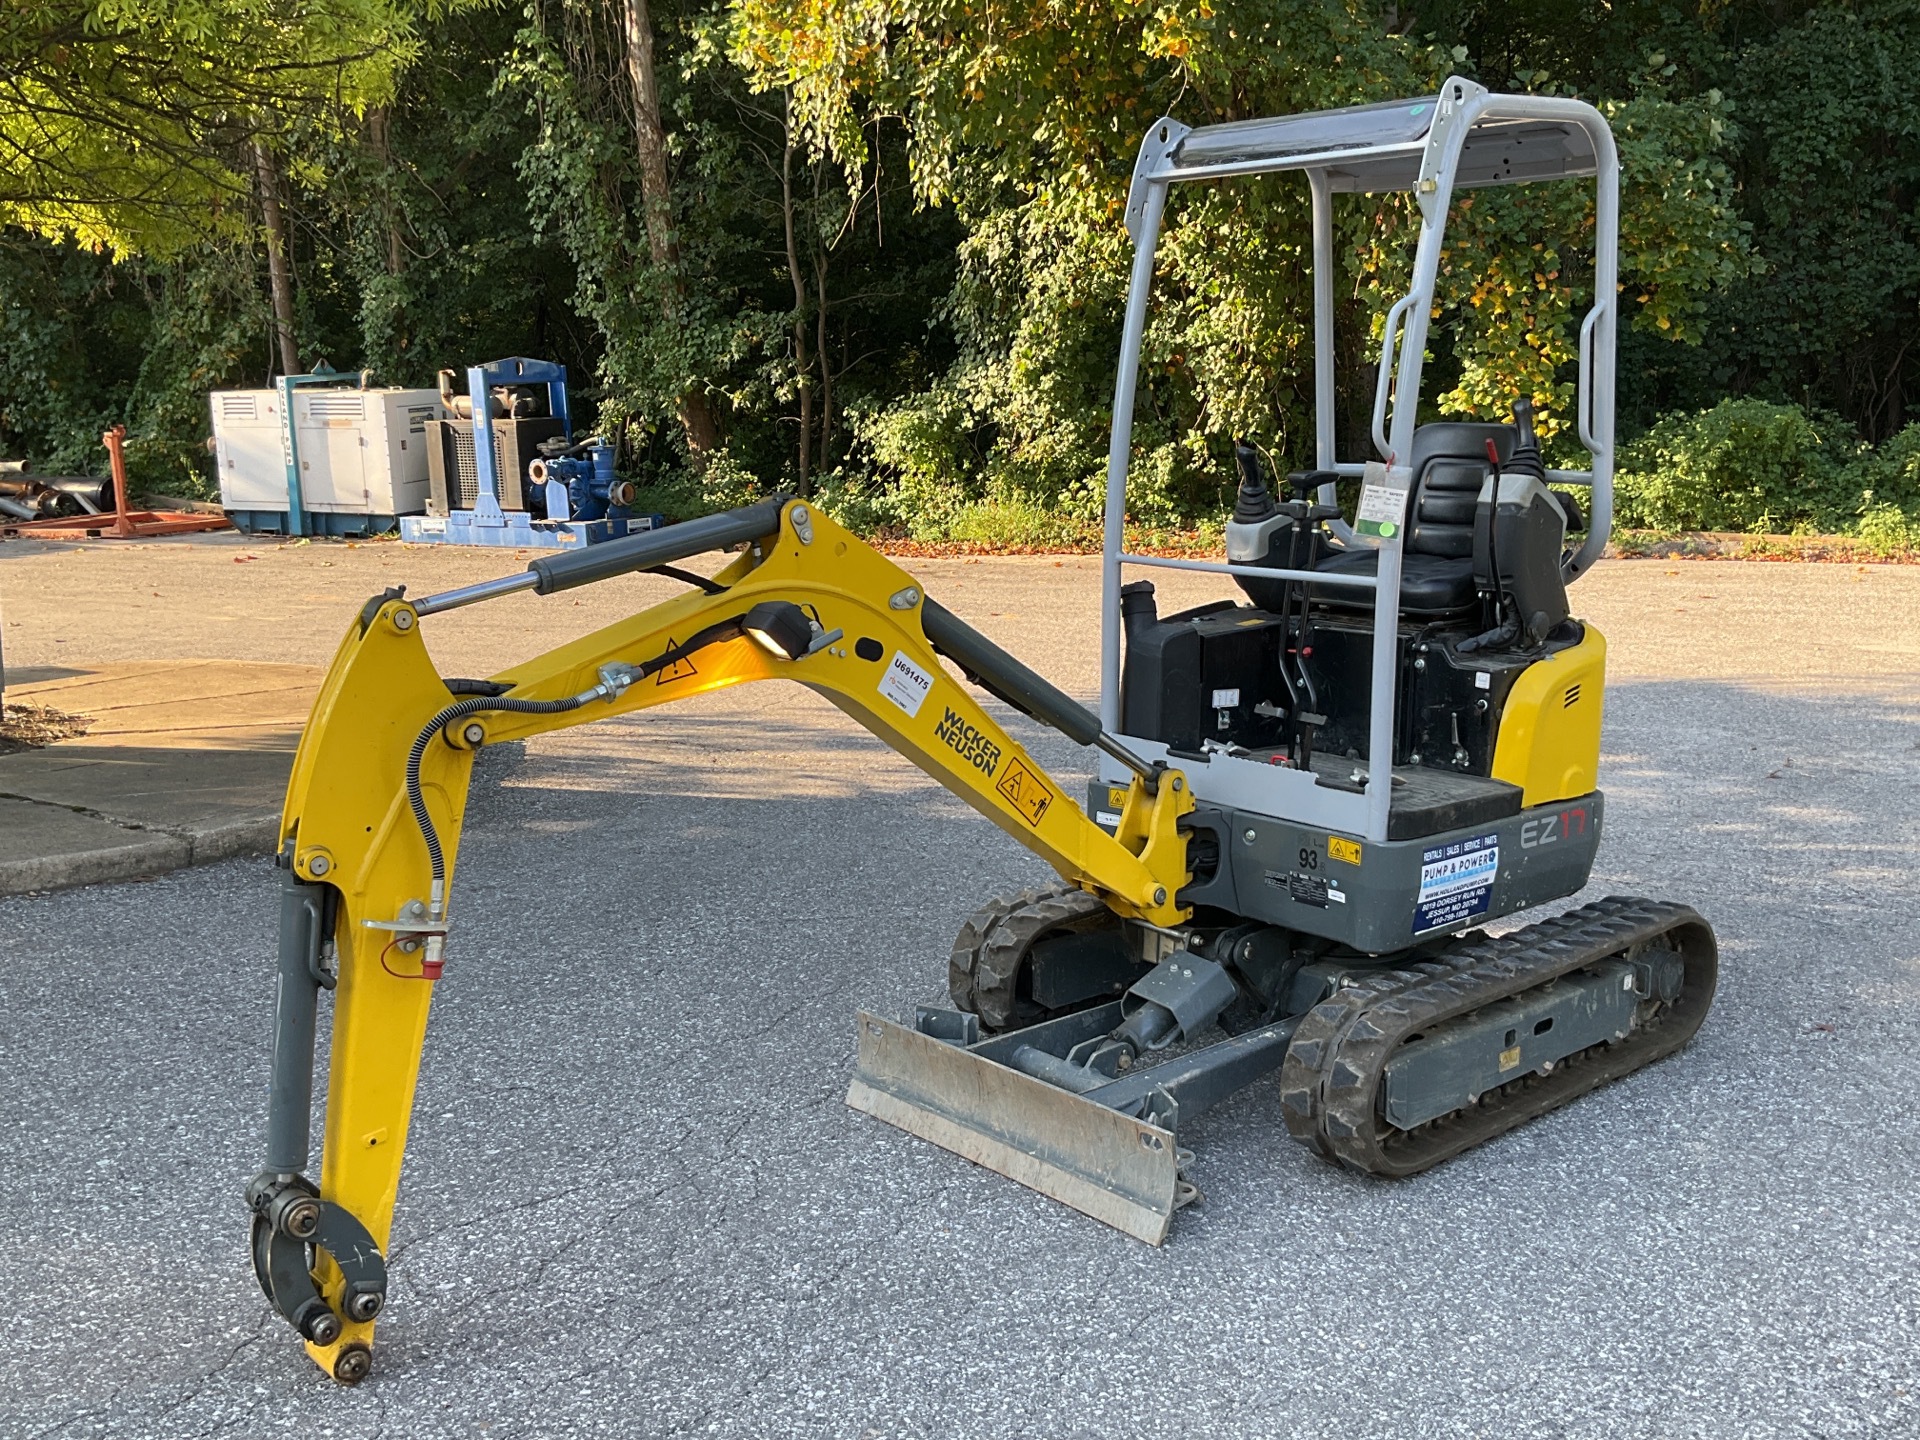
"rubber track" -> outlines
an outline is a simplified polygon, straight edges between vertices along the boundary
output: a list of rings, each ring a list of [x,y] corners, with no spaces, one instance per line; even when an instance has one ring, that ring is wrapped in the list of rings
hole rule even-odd
[[[987,1029],[997,1031],[1029,1020],[1017,1015],[1019,974],[1029,949],[1041,936],[1066,930],[1082,930],[1111,919],[1113,914],[1097,896],[1065,884],[1024,891],[1013,898],[992,901],[969,918],[956,939],[949,963],[949,993],[957,1007],[977,1014]]]
[[[1461,941],[1431,961],[1364,977],[1315,1006],[1297,1030],[1280,1073],[1282,1114],[1291,1135],[1346,1168],[1390,1178],[1415,1174],[1678,1050],[1694,1035],[1710,1007],[1717,978],[1717,952],[1710,927],[1691,907],[1668,902],[1613,896],[1507,935]],[[1684,985],[1672,1004],[1643,1003],[1630,1036],[1567,1056],[1546,1075],[1531,1072],[1485,1094],[1475,1104],[1410,1131],[1400,1131],[1381,1118],[1378,1103],[1386,1065],[1409,1037],[1612,956],[1635,953],[1648,946],[1678,949],[1683,959]]]

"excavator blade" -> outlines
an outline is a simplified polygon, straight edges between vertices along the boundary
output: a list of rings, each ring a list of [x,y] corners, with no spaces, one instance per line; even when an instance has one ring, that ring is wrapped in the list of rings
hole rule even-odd
[[[1161,1244],[1184,1190],[1174,1134],[914,1029],[862,1012],[857,1017],[858,1040],[855,1075],[846,1100],[849,1105],[1022,1184],[1149,1244]]]

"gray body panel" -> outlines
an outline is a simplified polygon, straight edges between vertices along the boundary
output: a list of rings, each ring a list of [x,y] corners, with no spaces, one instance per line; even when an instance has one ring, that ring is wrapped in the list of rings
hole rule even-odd
[[[1376,842],[1239,809],[1200,810],[1194,816],[1221,834],[1222,862],[1214,881],[1182,891],[1183,900],[1339,942],[1369,954],[1388,954],[1574,894],[1589,878],[1602,830],[1604,795],[1597,790],[1583,797],[1535,806],[1501,819],[1414,839]],[[1106,799],[1106,786],[1096,783],[1089,791],[1096,815]],[[1334,857],[1359,851],[1359,863]]]

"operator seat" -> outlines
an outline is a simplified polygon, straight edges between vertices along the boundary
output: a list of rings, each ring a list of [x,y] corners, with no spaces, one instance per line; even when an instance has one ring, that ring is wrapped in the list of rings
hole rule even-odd
[[[1408,506],[1409,524],[1403,543],[1400,608],[1403,615],[1424,619],[1451,618],[1468,613],[1477,602],[1473,555],[1475,511],[1478,497],[1491,468],[1485,446],[1492,441],[1503,464],[1510,457],[1517,438],[1512,424],[1447,422],[1422,425],[1414,431],[1410,464],[1412,475]],[[1370,548],[1337,546],[1314,566],[1320,572],[1373,575],[1377,569],[1378,552]],[[1315,586],[1312,600],[1328,609],[1349,613],[1373,611],[1373,593],[1344,587]]]

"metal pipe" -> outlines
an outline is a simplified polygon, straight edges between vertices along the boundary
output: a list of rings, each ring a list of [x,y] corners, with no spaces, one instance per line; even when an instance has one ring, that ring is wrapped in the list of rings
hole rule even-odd
[[[1159,773],[1152,764],[1134,753],[1107,731],[1103,730],[1093,740],[1094,746],[1131,769],[1142,778],[1148,793],[1157,793]]]
[[[1390,460],[1405,464],[1411,456],[1424,357],[1445,222],[1461,147],[1480,112],[1450,81],[1443,88],[1427,145],[1417,197],[1423,218],[1410,288],[1401,305],[1405,307],[1398,343],[1391,430],[1387,436]],[[1400,589],[1405,522],[1378,547],[1372,656],[1367,779],[1367,837],[1379,844],[1387,840],[1391,805]]]
[[[1375,577],[1242,564],[1235,564],[1123,553],[1119,558],[1123,564],[1214,573],[1237,577],[1248,576],[1264,579],[1290,579],[1370,590],[1376,587]]]
[[[1099,1089],[1110,1082],[1111,1077],[1030,1046],[1023,1045],[1014,1050],[1009,1058],[1011,1067],[1063,1089],[1082,1094]]]
[[[1334,270],[1331,182],[1325,169],[1307,170],[1311,196],[1313,263],[1316,427],[1316,468],[1325,471],[1336,469],[1336,388]],[[1331,530],[1342,542],[1351,543],[1355,535],[1345,518],[1336,516],[1329,522]],[[1337,486],[1329,484],[1318,487],[1317,498],[1324,505],[1338,504]]]
[[[426,597],[414,603],[413,607],[417,615],[424,617],[525,590],[536,589],[540,576],[528,571],[484,581]]]
[[[1160,171],[1152,177],[1157,184],[1175,180],[1182,183],[1254,176],[1282,170],[1334,166],[1354,166],[1362,162],[1393,158],[1419,159],[1425,149],[1423,141],[1353,149],[1321,151],[1302,155],[1257,155],[1246,159],[1187,167],[1172,167]]]
[[[1108,731],[1119,729],[1120,653],[1122,631],[1120,594],[1126,491],[1138,370],[1156,249],[1166,202],[1167,184],[1163,179],[1146,184],[1125,313],[1115,385],[1104,518],[1102,616],[1102,683],[1099,722]]]
[[[0,474],[0,494],[17,500],[30,499],[38,495],[50,492],[78,501],[84,507],[91,506],[94,513],[104,510],[111,502],[111,480],[88,476],[46,476],[14,474]]]
[[[1307,171],[1311,194],[1312,222],[1316,415],[1316,466],[1324,471],[1335,463],[1335,414],[1333,248],[1330,183],[1324,170]]]

